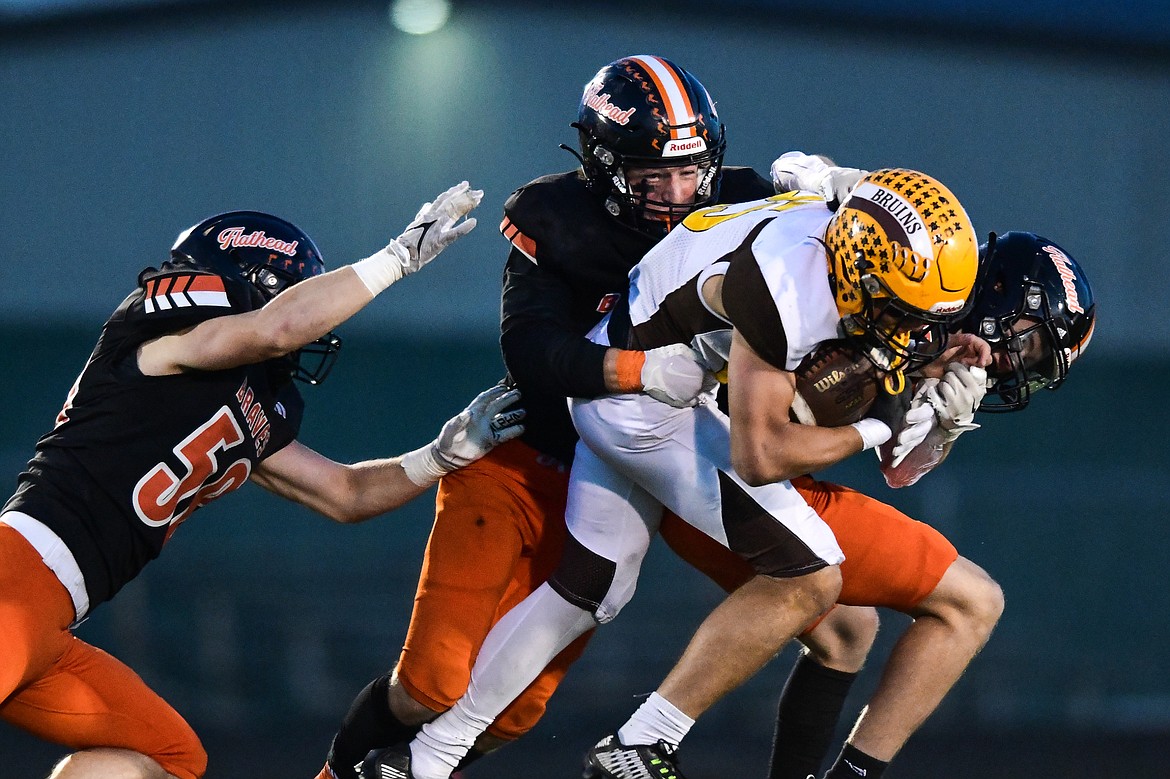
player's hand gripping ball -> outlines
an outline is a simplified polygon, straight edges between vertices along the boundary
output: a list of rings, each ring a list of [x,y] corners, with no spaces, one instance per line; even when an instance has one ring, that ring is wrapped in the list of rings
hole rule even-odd
[[[799,423],[826,427],[835,427],[851,424],[864,418],[878,396],[879,380],[877,369],[870,360],[843,338],[821,342],[795,369],[796,385],[791,414]]]

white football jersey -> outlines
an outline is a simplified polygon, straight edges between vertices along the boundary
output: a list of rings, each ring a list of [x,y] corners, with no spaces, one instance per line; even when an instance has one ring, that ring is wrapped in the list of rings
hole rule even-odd
[[[652,249],[630,273],[628,347],[646,350],[671,343],[690,344],[711,370],[719,371],[726,365],[733,327],[737,328],[756,352],[780,369],[791,370],[821,341],[838,337],[839,316],[828,277],[829,266],[822,238],[832,214],[823,199],[803,193],[786,193],[743,204],[714,206],[694,212]],[[727,316],[721,316],[706,305],[700,290],[709,277],[724,275],[722,302]]]

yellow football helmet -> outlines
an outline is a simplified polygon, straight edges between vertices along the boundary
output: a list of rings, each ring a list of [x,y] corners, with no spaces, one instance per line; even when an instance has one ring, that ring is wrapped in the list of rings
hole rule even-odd
[[[933,359],[946,346],[947,326],[960,317],[973,287],[978,269],[978,247],[972,223],[958,200],[944,185],[926,174],[906,169],[880,169],[865,176],[842,204],[828,226],[824,240],[828,253],[830,279],[846,334],[861,340],[879,369],[912,369]]]

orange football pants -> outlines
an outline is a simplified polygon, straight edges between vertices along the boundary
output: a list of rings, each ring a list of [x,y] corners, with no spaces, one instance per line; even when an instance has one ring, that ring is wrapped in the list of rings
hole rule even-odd
[[[803,476],[792,480],[793,485],[805,500],[832,530],[846,558],[841,565],[842,589],[837,602],[846,605],[887,607],[907,612],[932,591],[958,556],[957,550],[944,536],[928,524],[913,519],[891,506],[850,488]],[[659,532],[675,553],[729,592],[739,587],[754,575],[753,569],[740,558],[688,524],[667,514]]]
[[[439,712],[450,708],[466,691],[471,671],[485,636],[500,618],[552,575],[559,562],[567,531],[564,520],[568,485],[568,469],[517,440],[498,446],[485,457],[440,479],[434,523],[425,553],[411,621],[396,671],[400,682],[416,701]],[[532,728],[543,714],[548,700],[592,635],[592,630],[566,647],[525,691],[497,719],[488,731],[500,738],[516,739]]]
[[[68,592],[23,536],[0,522],[0,718],[41,738],[77,750],[97,747],[122,748],[148,756],[178,779],[199,779],[206,770],[207,756],[198,738],[181,716],[143,682],[131,669],[107,653],[76,638],[69,630],[75,611]]]
[[[567,532],[564,521],[568,484],[568,471],[517,440],[498,447],[477,462],[441,478],[434,524],[427,547],[408,633],[397,667],[398,679],[415,700],[439,712],[450,708],[465,693],[476,657],[488,631],[509,610],[550,577],[558,565]],[[909,609],[932,591],[958,553],[938,531],[877,500],[848,488],[802,476],[792,482],[808,503],[832,528],[845,555],[840,603]],[[662,536],[680,557],[730,592],[756,575],[751,566],[725,547],[667,511],[661,526]],[[516,739],[532,728],[543,714],[549,699],[592,635],[592,630],[568,646],[498,718],[488,731],[501,738]]]

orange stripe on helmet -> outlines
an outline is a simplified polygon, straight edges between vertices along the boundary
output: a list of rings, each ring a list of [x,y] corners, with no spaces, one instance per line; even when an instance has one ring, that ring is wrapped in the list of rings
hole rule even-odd
[[[663,100],[672,139],[695,136],[696,131],[693,125],[696,119],[696,111],[687,93],[685,84],[675,67],[662,58],[654,56],[636,56],[630,58],[641,65],[656,86]],[[675,129],[683,125],[691,125],[680,129]]]
[[[1081,355],[1091,340],[1095,329],[1095,318],[1079,342],[1070,347],[1068,360],[1070,364]]]

